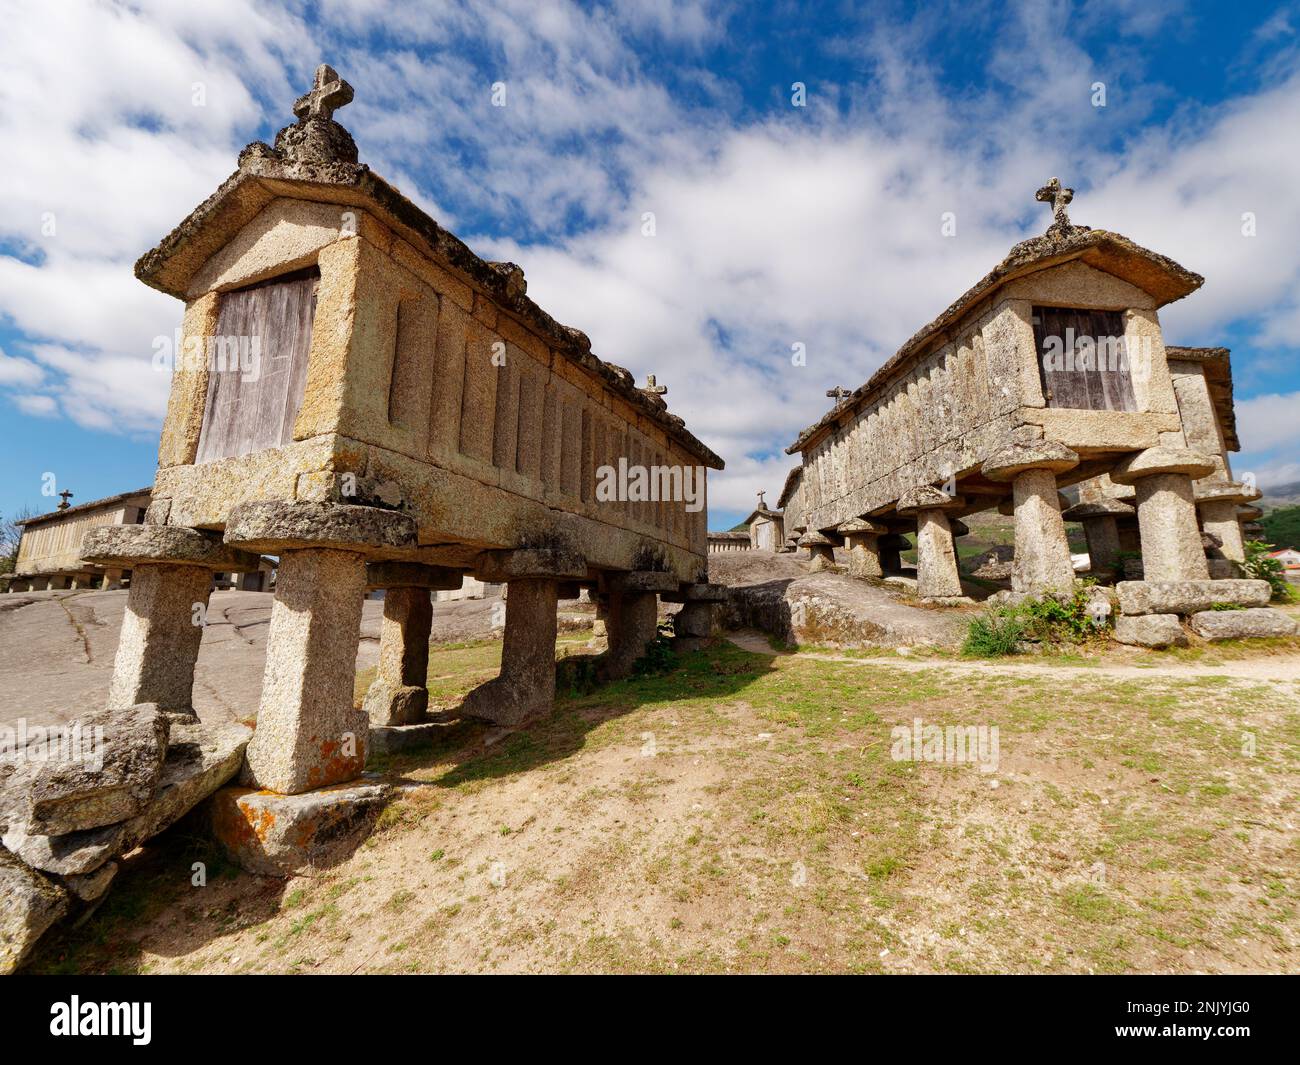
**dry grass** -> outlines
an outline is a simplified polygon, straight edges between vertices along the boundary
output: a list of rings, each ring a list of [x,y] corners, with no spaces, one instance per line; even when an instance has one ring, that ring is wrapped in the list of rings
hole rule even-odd
[[[1212,676],[1114,678],[1087,667],[1028,677],[933,666],[902,672],[885,663],[757,654],[727,646],[687,658],[673,673],[615,684],[586,697],[563,699],[554,717],[488,748],[479,729],[454,728],[440,745],[378,767],[408,789],[385,813],[379,830],[351,860],[322,877],[279,883],[225,868],[201,840],[171,837],[131,860],[106,906],[87,928],[44,945],[30,967],[38,971],[331,972],[557,971],[592,972],[985,972],[1284,971],[1296,969],[1300,686]],[[920,716],[926,723],[998,726],[1001,758],[997,770],[892,759],[890,729]],[[491,649],[470,647],[437,654],[429,672],[440,696],[451,696],[492,670]],[[189,886],[194,860],[210,862],[207,888]]]

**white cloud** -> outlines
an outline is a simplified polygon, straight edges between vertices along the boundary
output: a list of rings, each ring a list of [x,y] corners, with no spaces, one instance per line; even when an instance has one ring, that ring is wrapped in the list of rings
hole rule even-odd
[[[38,394],[17,394],[12,397],[13,402],[25,413],[35,416],[49,417],[57,414],[58,409],[56,401],[52,397]]]
[[[1145,75],[1144,42],[1182,16],[1180,4],[1089,3],[1079,17],[1108,28],[1112,47],[1092,55],[1073,43],[1064,6],[1022,5],[987,58],[987,85],[952,97],[942,92],[930,66],[932,37],[988,17],[984,5],[916,16],[906,27],[875,18],[836,47],[864,60],[863,84],[838,86],[809,79],[810,107],[798,110],[776,95],[769,114],[755,116],[738,102],[739,90],[703,69],[677,68],[713,106],[684,107],[639,44],[652,37],[675,44],[686,58],[723,39],[733,7],[667,0],[608,8],[516,0],[393,7],[370,0],[330,0],[309,27],[296,4],[280,10],[246,0],[216,5],[0,2],[7,33],[0,41],[0,136],[23,165],[0,170],[0,234],[22,257],[0,256],[0,309],[29,340],[30,358],[0,357],[0,387],[52,393],[65,416],[106,431],[150,430],[162,415],[168,380],[148,370],[152,338],[175,327],[180,306],[134,281],[129,267],[231,171],[241,143],[283,123],[317,60],[328,59],[357,87],[357,101],[342,114],[366,160],[482,252],[523,264],[533,296],[559,319],[591,334],[597,354],[668,383],[670,407],[729,463],[711,485],[712,506],[748,512],[760,487],[773,503],[792,460],[780,450],[828,408],[827,387],[859,385],[901,343],[986,272],[1014,242],[1048,222],[1032,192],[1052,173],[1080,189],[1072,213],[1082,223],[1118,230],[1206,275],[1205,288],[1162,314],[1171,341],[1211,343],[1232,323],[1249,322],[1260,345],[1293,345],[1300,320],[1300,185],[1282,178],[1300,168],[1300,90],[1293,54],[1273,57],[1267,87],[1214,108],[1177,108],[1163,125],[1130,135],[1169,94]],[[1284,468],[1294,444],[1278,405],[1295,396],[1265,396],[1238,419],[1252,458]],[[1088,104],[1094,78],[1110,86],[1106,110]],[[1272,20],[1264,34],[1290,40],[1292,20]],[[507,83],[508,107],[491,107],[491,83]],[[942,212],[956,213],[958,236],[940,236]],[[1258,236],[1241,236],[1242,212],[1257,213]],[[807,367],[790,365],[792,343],[807,344]],[[655,212],[657,235],[640,235],[644,211]],[[205,84],[207,107],[192,106],[193,83]],[[511,239],[475,237],[478,228],[510,231]],[[56,235],[40,232],[45,214],[54,214]],[[1251,353],[1235,353],[1239,383]],[[385,44],[368,32],[382,18]]]

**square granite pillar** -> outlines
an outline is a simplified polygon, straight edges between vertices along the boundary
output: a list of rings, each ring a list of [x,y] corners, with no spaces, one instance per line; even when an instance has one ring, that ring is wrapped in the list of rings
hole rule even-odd
[[[384,607],[377,674],[365,697],[363,708],[373,726],[397,726],[421,723],[427,716],[428,701],[427,678],[428,656],[433,613],[431,591],[457,589],[463,585],[463,572],[457,569],[400,561],[379,561],[366,566],[367,589],[385,588]]]
[[[199,566],[143,564],[135,567],[123,620],[107,705],[112,710],[144,703],[155,703],[164,711],[193,715],[192,688],[211,582],[211,570]]]
[[[365,765],[369,723],[365,712],[353,706],[362,605],[367,585],[367,556],[386,557],[416,548],[416,525],[408,515],[377,507],[319,502],[288,503],[261,501],[236,505],[228,517],[224,540],[247,550],[278,555],[280,560],[267,644],[267,655],[257,727],[246,751],[242,782],[289,795],[348,781],[360,775]]]
[[[288,795],[354,779],[364,769],[368,726],[367,714],[352,707],[361,614],[366,585],[364,556],[359,553],[322,547],[285,551],[281,556],[267,642],[266,664],[256,730],[246,752],[246,782]]]
[[[157,704],[163,711],[193,716],[192,693],[194,670],[206,617],[213,570],[256,568],[258,557],[230,548],[207,533],[184,527],[148,525],[104,526],[90,531],[82,541],[81,561],[111,568],[115,573],[128,566],[133,571],[110,689],[108,707],[120,708],[148,702]]]
[[[1203,530],[1219,538],[1223,557],[1237,563],[1245,562],[1245,542],[1238,514],[1238,504],[1253,497],[1244,494],[1222,498],[1201,498],[1202,486],[1196,486],[1197,503]]]
[[[379,658],[376,677],[366,694],[363,708],[371,724],[384,726],[414,724],[426,719],[428,704],[427,675],[429,644],[433,614],[430,592],[427,588],[395,587],[386,590],[381,628]]]
[[[578,554],[563,548],[534,548],[484,552],[480,557],[476,576],[486,583],[506,583],[506,610],[500,675],[469,692],[461,707],[461,714],[510,728],[553,711],[555,691],[555,646],[558,628],[558,583],[587,577],[586,561]]]

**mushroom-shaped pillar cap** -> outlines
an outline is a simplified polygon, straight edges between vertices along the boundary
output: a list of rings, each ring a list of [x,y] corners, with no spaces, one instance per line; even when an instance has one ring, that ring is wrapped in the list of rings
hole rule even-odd
[[[1145,477],[1160,474],[1183,474],[1193,478],[1203,477],[1214,471],[1215,467],[1213,460],[1205,454],[1185,448],[1158,446],[1126,456],[1110,473],[1111,481],[1120,484],[1134,484]]]
[[[822,546],[835,547],[834,542],[820,532],[815,530],[810,530],[801,537],[798,542],[798,546],[803,547],[809,547]]]
[[[257,571],[260,563],[259,555],[229,547],[214,535],[186,527],[142,524],[103,526],[90,530],[84,538],[79,558],[86,563],[127,568],[147,564],[189,565],[225,572]]]
[[[1225,502],[1246,503],[1260,498],[1263,494],[1258,488],[1239,482],[1224,481],[1197,484],[1194,489],[1195,502]]]
[[[416,546],[416,523],[412,518],[399,512],[366,506],[317,502],[294,502],[257,501],[237,505],[230,511],[224,536],[225,543],[248,550],[276,554],[282,551],[314,548],[353,551],[377,557],[397,554]]]
[[[1090,501],[1078,503],[1062,511],[1063,520],[1080,521],[1097,518],[1131,516],[1135,514],[1134,507],[1110,496]]]
[[[950,529],[952,537],[960,537],[969,534],[970,530],[968,526],[959,519],[954,518],[950,520]]]
[[[1237,512],[1237,516],[1240,521],[1254,522],[1263,516],[1263,509],[1253,506],[1239,506]]]
[[[1056,473],[1066,472],[1077,466],[1080,460],[1077,453],[1057,441],[1042,440],[1029,443],[1012,443],[998,450],[985,461],[981,468],[983,474],[993,481],[1009,481],[1022,472],[1034,469],[1041,469]]]
[[[904,492],[896,504],[896,511],[903,515],[917,513],[928,510],[949,510],[960,509],[965,506],[965,501],[962,497],[950,495],[938,488],[928,485],[921,485]]]
[[[836,531],[843,535],[883,535],[889,532],[888,527],[884,525],[865,518],[855,518],[837,525]]]

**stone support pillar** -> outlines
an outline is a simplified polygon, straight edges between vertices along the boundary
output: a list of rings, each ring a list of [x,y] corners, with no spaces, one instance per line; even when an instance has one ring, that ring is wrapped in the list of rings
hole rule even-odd
[[[84,537],[81,560],[98,565],[131,566],[133,574],[108,696],[108,708],[123,708],[142,703],[154,703],[169,713],[193,716],[192,695],[194,672],[206,616],[213,570],[256,567],[258,557],[230,548],[212,536],[193,529],[168,526],[126,525],[95,528]]]
[[[344,504],[258,502],[236,506],[228,517],[225,542],[256,551],[279,555],[280,561],[267,645],[267,658],[256,731],[247,749],[243,783],[291,795],[352,780],[361,774],[366,760],[368,724],[366,713],[353,707],[361,613],[367,583],[366,556],[415,548],[415,521],[394,511]]]
[[[378,666],[375,679],[366,693],[363,708],[372,726],[392,726],[414,724],[426,720],[428,704],[427,675],[429,644],[433,612],[430,592],[460,588],[463,578],[459,570],[409,563],[378,562],[367,566],[367,589],[384,588],[385,594]]]
[[[1068,521],[1077,521],[1082,524],[1088,547],[1091,575],[1097,577],[1115,574],[1118,568],[1118,555],[1123,548],[1121,539],[1120,518],[1136,518],[1132,507],[1117,499],[1098,499],[1090,502],[1082,502],[1067,509],[1061,516]]]
[[[917,593],[923,600],[939,600],[959,598],[963,596],[948,512],[963,508],[966,502],[927,484],[908,491],[897,501],[896,510],[900,515],[915,516],[917,523]]]
[[[798,546],[808,549],[811,563],[811,571],[816,572],[834,565],[834,542],[819,531],[810,530],[801,537]]]
[[[1259,491],[1237,482],[1198,482],[1193,489],[1203,530],[1207,533],[1217,536],[1221,544],[1220,550],[1224,558],[1237,563],[1245,561],[1245,542],[1238,511],[1239,504],[1247,504],[1260,496]]]
[[[1209,580],[1209,570],[1197,519],[1192,480],[1209,474],[1215,467],[1208,456],[1182,448],[1159,446],[1127,456],[1110,475],[1113,482],[1134,485],[1140,532],[1144,578],[1148,582]]]
[[[850,576],[865,579],[877,579],[883,576],[880,539],[889,533],[888,527],[863,517],[840,524],[837,531],[844,536],[849,559],[848,572]]]
[[[1068,542],[1058,498],[1057,475],[1078,466],[1080,456],[1057,441],[1041,440],[1028,443],[1014,443],[998,451],[983,463],[982,472],[991,480],[1011,483],[1015,521],[1015,550],[1012,574],[1012,591],[1038,595],[1051,591],[1067,591],[1073,588],[1074,574]]]
[[[510,728],[550,713],[554,707],[558,590],[558,583],[587,577],[586,561],[574,551],[558,548],[484,552],[480,557],[476,577],[488,583],[506,582],[506,614],[500,675],[470,692],[461,707],[461,714]]]

